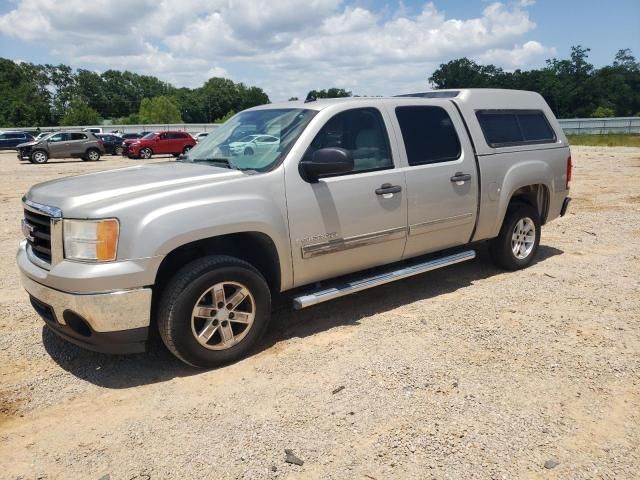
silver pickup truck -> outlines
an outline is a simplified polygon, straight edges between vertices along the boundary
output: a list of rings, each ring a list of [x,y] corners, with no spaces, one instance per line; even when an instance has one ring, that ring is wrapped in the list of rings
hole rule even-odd
[[[51,329],[69,341],[96,351],[123,353],[143,351],[151,328],[157,328],[168,349],[186,364],[206,368],[234,361],[247,354],[267,328],[273,297],[290,298],[295,308],[304,308],[371,287],[475,258],[474,244],[487,240],[496,264],[511,271],[529,266],[539,246],[541,226],[567,212],[571,162],[569,145],[552,112],[539,94],[521,91],[461,89],[385,98],[355,98],[270,104],[243,111],[218,128],[180,159],[55,180],[32,187],[24,197],[23,240],[16,255],[22,280],[33,306]]]

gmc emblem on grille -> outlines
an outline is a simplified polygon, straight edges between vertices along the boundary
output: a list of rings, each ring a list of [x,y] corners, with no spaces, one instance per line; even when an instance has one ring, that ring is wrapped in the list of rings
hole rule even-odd
[[[31,234],[33,233],[34,229],[34,227],[25,220],[27,219],[22,219],[21,228],[23,234],[25,238],[31,242],[33,242],[34,238]]]

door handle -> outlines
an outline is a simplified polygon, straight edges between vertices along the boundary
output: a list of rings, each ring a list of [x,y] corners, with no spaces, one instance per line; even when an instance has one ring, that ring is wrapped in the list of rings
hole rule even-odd
[[[461,172],[457,172],[451,177],[450,178],[451,182],[455,182],[455,183],[460,185],[467,181],[471,180],[471,174],[465,174]]]
[[[375,190],[376,195],[385,195],[397,193],[401,191],[402,190],[401,186],[397,185],[392,185],[389,183],[385,183]]]

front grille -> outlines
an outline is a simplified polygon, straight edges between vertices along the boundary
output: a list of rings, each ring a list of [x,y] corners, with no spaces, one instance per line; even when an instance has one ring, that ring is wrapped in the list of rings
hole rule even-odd
[[[49,216],[42,214],[33,212],[29,210],[24,210],[25,222],[29,231],[29,236],[27,236],[27,241],[35,255],[42,260],[51,264],[51,220]]]

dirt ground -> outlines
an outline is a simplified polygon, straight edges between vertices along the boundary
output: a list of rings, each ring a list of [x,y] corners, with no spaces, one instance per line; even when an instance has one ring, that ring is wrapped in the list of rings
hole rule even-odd
[[[147,354],[117,357],[91,353],[68,344],[51,334],[32,310],[18,280],[14,254],[20,240],[21,196],[34,182],[137,162],[109,157],[98,163],[52,161],[46,165],[20,164],[12,153],[0,154],[0,478],[81,479],[254,478],[303,479],[473,478],[638,479],[640,462],[640,148],[574,147],[573,201],[568,215],[544,227],[538,261],[527,270],[507,273],[493,268],[483,247],[477,260],[384,286],[302,311],[277,313],[259,352],[239,363],[213,371],[195,371],[183,366],[157,345]],[[304,461],[302,467],[285,462],[285,448]]]

